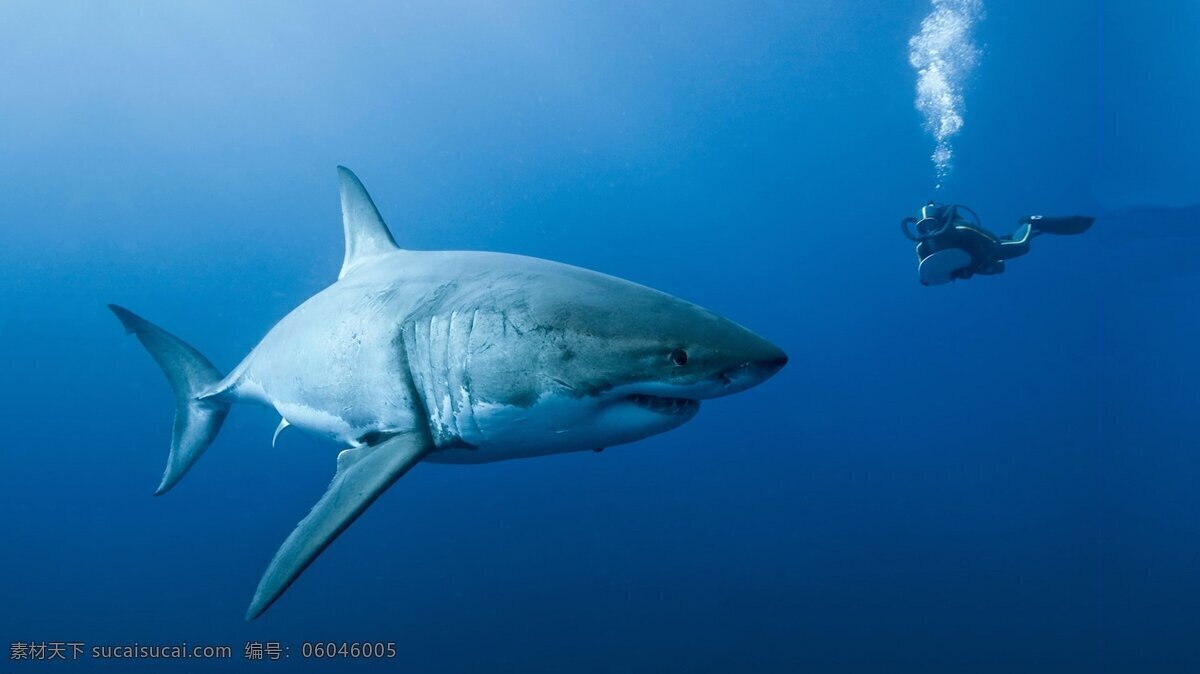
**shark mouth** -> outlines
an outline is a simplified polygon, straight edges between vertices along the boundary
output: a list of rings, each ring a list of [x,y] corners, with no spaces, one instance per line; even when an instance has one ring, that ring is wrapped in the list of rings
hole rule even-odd
[[[699,401],[689,399],[664,397],[642,394],[633,394],[628,396],[628,400],[638,406],[657,413],[669,415],[686,415],[694,413],[699,407]]]

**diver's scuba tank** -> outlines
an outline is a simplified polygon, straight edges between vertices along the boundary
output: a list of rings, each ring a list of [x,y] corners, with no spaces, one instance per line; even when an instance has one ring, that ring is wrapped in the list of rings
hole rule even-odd
[[[958,238],[951,232],[958,222],[969,222],[959,216],[959,204],[943,205],[930,201],[920,209],[920,218],[908,217],[901,221],[901,229],[906,238],[915,243],[919,260],[918,267],[919,279],[922,284],[928,286],[945,284],[964,276],[964,270],[969,270],[972,263],[972,254],[956,242]],[[961,208],[974,216],[974,212],[965,206]],[[936,239],[948,233],[952,234],[941,240]]]

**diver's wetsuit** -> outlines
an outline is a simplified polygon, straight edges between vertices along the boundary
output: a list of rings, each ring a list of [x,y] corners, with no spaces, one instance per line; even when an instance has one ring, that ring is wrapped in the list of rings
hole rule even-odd
[[[967,279],[976,274],[989,275],[1002,273],[1005,269],[1004,261],[1021,256],[1029,252],[1031,233],[1029,226],[1024,226],[1013,235],[1000,238],[988,231],[957,218],[954,225],[941,235],[917,243],[916,252],[920,261],[939,251],[954,248],[965,251],[970,257],[972,264],[952,273],[953,278]],[[1019,239],[1013,238],[1020,235]]]
[[[923,284],[930,285],[971,278],[974,274],[991,275],[1003,273],[1006,261],[1029,253],[1031,239],[1044,233],[1067,235],[1082,233],[1090,227],[1094,218],[1083,216],[1052,217],[1028,216],[1021,218],[1019,227],[1012,235],[999,237],[982,227],[977,220],[971,221],[959,216],[956,206],[938,206],[931,203],[922,212],[929,215],[917,225],[917,236],[908,235],[917,242],[916,248]],[[939,267],[926,274],[926,261],[934,260],[930,267]],[[949,225],[942,229],[940,225],[951,218]],[[921,231],[923,226],[934,228],[930,231]]]

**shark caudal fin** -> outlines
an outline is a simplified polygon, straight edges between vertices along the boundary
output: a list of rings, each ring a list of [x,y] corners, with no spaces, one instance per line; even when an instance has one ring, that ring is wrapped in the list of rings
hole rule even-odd
[[[160,495],[175,485],[208,447],[217,434],[229,410],[229,403],[198,397],[223,379],[221,373],[201,354],[183,341],[124,308],[110,303],[110,308],[128,332],[135,335],[162,369],[174,393],[176,405],[172,442],[165,472],[155,494]]]

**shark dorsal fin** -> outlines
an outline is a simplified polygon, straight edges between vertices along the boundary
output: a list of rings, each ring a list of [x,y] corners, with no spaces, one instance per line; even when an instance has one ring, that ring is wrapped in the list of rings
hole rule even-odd
[[[338,276],[339,281],[364,259],[399,249],[373,202],[361,182],[353,172],[342,166],[338,166],[341,202],[345,241],[345,252],[343,264]]]

